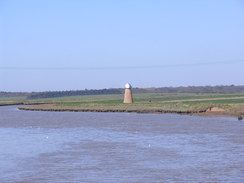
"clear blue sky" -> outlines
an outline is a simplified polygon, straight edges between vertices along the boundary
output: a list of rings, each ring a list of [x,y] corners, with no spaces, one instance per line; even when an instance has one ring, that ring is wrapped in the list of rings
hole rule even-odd
[[[126,82],[130,82],[133,87],[151,87],[201,85],[244,85],[244,0],[238,0],[174,0],[170,1],[156,0],[123,0],[119,1],[111,0],[34,0],[0,0],[0,91],[38,91],[111,88],[123,87]]]

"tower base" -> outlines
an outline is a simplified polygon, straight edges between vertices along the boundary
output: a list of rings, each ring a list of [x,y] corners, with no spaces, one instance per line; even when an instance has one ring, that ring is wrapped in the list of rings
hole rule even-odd
[[[131,89],[126,88],[125,90],[124,99],[124,103],[133,103],[133,100],[132,93]]]

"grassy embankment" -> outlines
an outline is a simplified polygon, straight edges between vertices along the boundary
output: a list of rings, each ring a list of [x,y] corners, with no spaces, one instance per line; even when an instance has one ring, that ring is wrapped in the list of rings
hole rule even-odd
[[[211,95],[209,94],[158,94],[153,93],[149,94],[134,94],[134,104],[123,104],[123,95],[97,95],[77,96],[57,98],[53,98],[34,100],[28,100],[24,97],[12,98],[0,98],[0,105],[29,104],[20,107],[21,109],[30,110],[64,111],[77,111],[110,112],[124,112],[159,113],[173,113],[188,114],[211,115],[222,115],[235,116],[240,113],[244,113],[244,94],[228,94],[230,95],[216,94]]]

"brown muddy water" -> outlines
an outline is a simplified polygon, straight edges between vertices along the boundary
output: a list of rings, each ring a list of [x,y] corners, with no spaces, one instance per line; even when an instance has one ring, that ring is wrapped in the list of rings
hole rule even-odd
[[[104,183],[111,182],[123,183],[132,182],[155,182],[171,183],[175,182],[194,183],[207,182],[211,183],[220,182],[240,183],[244,182],[244,121],[239,121],[234,118],[189,116],[169,114],[96,113],[62,112],[45,112],[23,111],[18,110],[16,106],[0,107],[0,183],[75,183],[83,182],[87,183],[94,182]]]

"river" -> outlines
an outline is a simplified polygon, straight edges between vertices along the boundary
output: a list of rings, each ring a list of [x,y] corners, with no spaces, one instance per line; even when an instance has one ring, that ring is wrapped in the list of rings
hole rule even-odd
[[[239,183],[244,182],[244,122],[230,117],[206,117],[166,114],[108,113],[60,112],[19,111],[16,106],[5,106],[0,108],[0,183],[77,183],[81,182],[90,183],[96,182],[101,183],[114,182],[118,183],[137,182],[164,183],[185,182],[189,183],[212,182]]]

